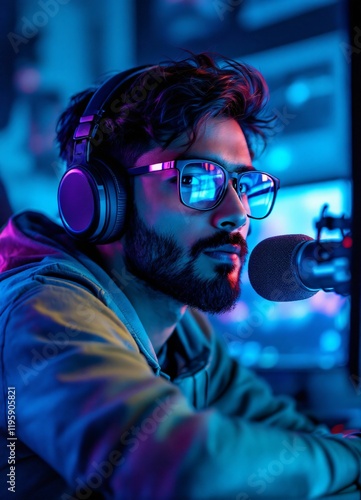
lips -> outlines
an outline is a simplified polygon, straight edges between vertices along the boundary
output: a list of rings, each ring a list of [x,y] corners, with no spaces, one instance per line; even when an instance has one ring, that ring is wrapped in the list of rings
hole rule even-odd
[[[231,254],[235,254],[239,257],[241,257],[241,248],[237,245],[225,245],[212,249],[206,250],[203,252],[207,254],[222,253]]]
[[[236,262],[241,260],[241,251],[240,247],[231,245],[225,245],[217,248],[204,251],[205,255],[219,262],[227,263],[231,264],[235,264]]]

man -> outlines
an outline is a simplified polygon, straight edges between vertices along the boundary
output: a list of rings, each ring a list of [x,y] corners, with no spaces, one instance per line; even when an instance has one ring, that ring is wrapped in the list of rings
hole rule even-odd
[[[8,449],[2,445],[2,492],[6,493],[13,477],[17,493],[27,498],[190,499],[309,498],[358,488],[361,484],[361,442],[358,437],[333,436],[296,411],[291,400],[274,397],[266,384],[229,357],[220,335],[214,334],[201,311],[216,313],[232,309],[240,293],[240,276],[247,250],[245,241],[250,217],[264,218],[272,209],[279,181],[268,174],[255,172],[252,166],[254,139],[262,137],[270,121],[263,113],[268,89],[257,70],[220,57],[218,61],[204,53],[182,60],[128,73],[109,89],[107,85],[77,95],[59,120],[58,137],[62,157],[69,163],[59,189],[60,212],[66,231],[40,214],[26,213],[15,216],[1,234],[1,332],[4,387],[12,391],[3,406],[16,399],[16,418],[1,421],[16,456],[16,468],[9,472]]]

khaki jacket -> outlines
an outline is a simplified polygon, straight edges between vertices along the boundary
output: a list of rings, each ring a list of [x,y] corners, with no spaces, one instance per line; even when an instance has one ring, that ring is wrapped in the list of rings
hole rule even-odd
[[[135,311],[124,293],[96,262],[96,250],[77,243],[70,239],[59,226],[38,213],[22,213],[12,218],[0,235],[0,335],[2,379],[0,469],[0,498],[75,499],[98,498],[126,500],[160,500],[165,499],[224,500],[310,498],[333,493],[360,485],[361,465],[361,440],[329,433],[297,411],[292,400],[274,396],[266,383],[230,357],[220,335],[212,331],[205,317],[196,311],[188,310],[158,358]],[[16,397],[15,428],[9,436],[7,413],[8,387]],[[9,474],[11,445],[16,453],[15,475],[16,493],[12,494]]]

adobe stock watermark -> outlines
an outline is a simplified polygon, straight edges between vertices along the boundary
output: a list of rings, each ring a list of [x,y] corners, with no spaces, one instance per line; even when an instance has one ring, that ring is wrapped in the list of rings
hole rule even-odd
[[[296,114],[290,113],[288,112],[287,107],[288,106],[284,105],[282,111],[278,110],[276,107],[272,108],[272,112],[274,113],[278,120],[275,130],[276,133],[279,133],[285,129],[297,116]]]
[[[340,43],[340,47],[345,58],[348,64],[349,63],[350,63],[353,55],[357,55],[361,53],[361,29],[357,26],[356,25],[353,29],[353,34],[354,34],[352,42],[354,42],[351,44],[346,42],[342,42]]]
[[[289,127],[292,122],[296,119],[298,115],[289,111],[287,105],[285,105],[280,109],[274,107],[269,111],[273,113],[273,126],[267,138],[267,145],[268,147],[275,141],[279,140],[279,136],[285,129]],[[263,152],[263,148],[261,151]]]
[[[150,92],[154,90],[164,79],[163,68],[159,66],[144,68],[144,73],[142,73],[142,84],[136,85],[131,85],[131,89],[123,93],[118,97],[114,98],[107,107],[109,110],[122,120],[125,120],[129,114],[131,108],[134,109],[142,102],[146,100]],[[104,136],[111,135],[115,129],[112,120],[106,116],[103,116],[93,131],[93,135],[91,139],[91,143],[92,147],[97,147],[103,142]],[[132,78],[131,74],[128,78]],[[134,78],[136,75],[135,71]]]
[[[17,365],[17,369],[25,386],[27,386],[43,370],[47,367],[51,359],[57,356],[68,347],[70,342],[82,333],[84,325],[91,325],[97,315],[90,305],[79,305],[75,310],[73,323],[58,332],[49,332],[46,336],[46,341],[41,348],[33,348],[30,350],[31,358],[30,363],[26,365],[21,363]],[[116,302],[117,296],[123,295],[123,291],[135,277],[128,272],[125,266],[112,269],[104,288],[108,297],[105,302],[109,301],[109,298]],[[136,350],[131,341],[119,335],[116,341],[128,350]],[[114,325],[114,332],[118,328]],[[122,327],[119,324],[119,331]]]
[[[21,24],[21,34],[12,32],[7,33],[7,37],[15,53],[18,54],[20,49],[18,48],[23,44],[27,44],[32,38],[38,34],[40,28],[42,28],[46,26],[51,18],[55,17],[58,13],[61,5],[67,4],[71,0],[39,0],[37,3],[40,9],[33,13],[30,17],[22,16],[20,20]]]
[[[241,340],[249,339],[254,333],[257,329],[262,327],[265,323],[268,317],[270,312],[276,306],[271,302],[267,303],[263,300],[254,300],[250,306],[250,312],[245,319],[241,321],[239,325],[237,325],[236,331],[231,333],[227,331],[222,334],[222,335],[227,343],[234,342],[238,342]]]
[[[212,4],[217,13],[219,19],[222,21],[225,19],[225,14],[228,14],[233,12],[243,1],[244,0],[212,0]]]
[[[159,66],[144,68],[144,72],[139,74],[141,77],[141,84],[131,86],[129,90],[118,95],[105,106],[109,112],[115,115],[115,119],[126,120],[131,110],[135,110],[139,104],[145,101],[148,97],[150,92],[156,89],[159,84],[164,80],[163,69]],[[88,121],[78,126],[86,125],[92,149],[101,145],[105,138],[114,133],[114,120],[105,114],[98,122],[94,121],[92,127],[88,127]],[[65,171],[66,167],[65,162],[61,160],[55,160],[50,164],[56,176],[60,179]],[[135,71],[133,76],[136,78],[137,72]],[[131,74],[128,78],[132,78]]]
[[[275,308],[276,307],[275,302],[287,302],[290,298],[290,294],[299,290],[300,286],[296,276],[291,269],[290,269],[283,272],[280,280],[279,281],[279,286],[268,290],[267,299],[263,299],[253,300],[250,306],[250,312],[246,318],[237,326],[236,333],[224,332],[223,336],[227,342],[236,341],[240,339],[247,339],[252,336],[257,329],[262,328]]]
[[[276,479],[282,475],[289,465],[293,464],[294,462],[307,448],[304,444],[300,443],[298,438],[294,436],[293,443],[286,440],[282,441],[283,448],[275,459],[270,461],[266,467],[259,467],[257,471],[250,475],[247,480],[247,483],[250,488],[254,488],[257,495],[261,495],[267,490],[268,486],[276,481]],[[236,500],[250,500],[255,497],[249,495],[247,492],[243,491],[236,495]]]
[[[262,327],[267,319],[269,314],[270,309],[275,307],[274,304],[268,304],[264,301],[259,300],[254,300],[249,314],[246,320],[241,323],[237,328],[237,337],[244,339],[249,338],[257,329]]]
[[[30,352],[32,356],[31,358],[30,365],[25,365],[21,363],[17,365],[17,369],[25,386],[26,386],[38,376],[40,372],[48,366],[50,360],[55,357],[68,346],[72,339],[73,339],[79,335],[80,330],[74,321],[74,325],[69,326],[64,328],[64,330],[55,333],[49,332],[47,335],[48,342],[44,343],[42,347],[38,349],[32,348]],[[77,307],[76,314],[77,315],[84,318],[82,319],[91,324],[95,316],[94,311],[90,308]]]
[[[127,288],[129,284],[135,280],[135,276],[129,272],[125,264],[121,264],[116,268],[112,268],[110,272],[109,279],[107,280],[105,288],[108,294],[113,298],[123,295],[123,291]]]
[[[155,401],[157,405],[148,417],[143,419],[139,425],[134,425],[121,434],[119,447],[112,450],[105,459],[99,462],[94,461],[90,462],[91,470],[85,477],[77,477],[75,481],[76,483],[76,488],[72,496],[66,493],[61,496],[61,500],[87,500],[97,490],[99,490],[104,483],[117,469],[125,463],[128,456],[136,451],[142,443],[148,440],[150,436],[156,432],[160,423],[166,421],[178,405],[170,395],[163,401],[159,399]]]

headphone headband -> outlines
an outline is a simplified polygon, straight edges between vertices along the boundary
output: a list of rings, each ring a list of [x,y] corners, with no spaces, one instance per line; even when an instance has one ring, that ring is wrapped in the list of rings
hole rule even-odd
[[[107,104],[117,92],[119,88],[125,84],[129,80],[134,78],[142,73],[147,69],[150,69],[156,66],[150,65],[143,65],[132,69],[127,70],[121,73],[114,75],[106,80],[95,92],[91,98],[84,112],[82,117],[90,115],[97,115],[102,114]]]
[[[153,68],[155,66],[143,65],[112,76],[107,80],[95,91],[81,117],[78,125],[74,132],[73,138],[75,142],[73,154],[73,160],[89,162],[91,140],[95,135],[99,122],[112,98],[124,84],[142,73],[147,69]]]

